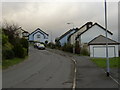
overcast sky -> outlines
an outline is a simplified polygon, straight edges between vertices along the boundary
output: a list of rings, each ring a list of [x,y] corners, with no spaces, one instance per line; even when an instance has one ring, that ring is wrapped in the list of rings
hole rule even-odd
[[[86,22],[91,21],[94,23],[96,22],[103,26],[104,26],[104,0],[100,1],[102,2],[2,2],[2,18],[8,21],[8,22],[12,22],[17,23],[20,27],[21,25],[23,29],[28,31],[31,32],[35,30],[36,28],[40,28],[41,29],[50,35],[52,31],[52,35],[53,39],[60,36],[62,34],[69,30],[69,29],[73,27],[72,25],[68,25],[67,23],[69,22],[73,22],[75,27],[80,27],[86,23]],[[118,29],[118,3],[116,2],[109,2],[107,3],[108,17],[108,30],[110,30],[114,35],[114,39],[118,40],[117,39]]]

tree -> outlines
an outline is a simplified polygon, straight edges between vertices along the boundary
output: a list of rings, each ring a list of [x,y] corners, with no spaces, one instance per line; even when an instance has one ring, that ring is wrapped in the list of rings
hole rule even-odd
[[[45,42],[46,46],[48,43],[47,39]]]
[[[59,43],[59,38],[56,38],[55,41],[56,47],[60,48],[61,46],[60,41]]]
[[[19,41],[15,39],[17,38],[18,39],[19,39],[18,35],[19,37],[19,33],[16,31],[21,27],[18,27],[18,25],[13,23],[11,24],[7,23],[9,22],[3,22],[2,30],[4,33],[4,34],[8,36],[8,41],[13,44],[15,44],[15,41]]]

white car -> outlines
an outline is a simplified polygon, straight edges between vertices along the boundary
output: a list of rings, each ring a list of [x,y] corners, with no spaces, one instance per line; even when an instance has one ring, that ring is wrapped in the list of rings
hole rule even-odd
[[[34,48],[37,48],[40,43],[34,43]]]
[[[44,44],[38,44],[37,48],[41,50],[44,50],[45,48]]]

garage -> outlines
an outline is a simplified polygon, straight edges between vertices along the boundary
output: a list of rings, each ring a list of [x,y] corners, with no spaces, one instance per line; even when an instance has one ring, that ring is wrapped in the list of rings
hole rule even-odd
[[[93,49],[93,57],[106,57],[106,47],[104,46],[94,46]],[[115,46],[109,46],[108,49],[108,56],[111,57],[116,57],[115,50]]]
[[[105,37],[101,35],[95,38],[91,41],[88,43],[90,52],[90,57],[92,57],[105,58],[106,56],[106,37]],[[113,57],[118,57],[118,47],[119,43],[113,40],[108,38],[108,55],[110,58]]]

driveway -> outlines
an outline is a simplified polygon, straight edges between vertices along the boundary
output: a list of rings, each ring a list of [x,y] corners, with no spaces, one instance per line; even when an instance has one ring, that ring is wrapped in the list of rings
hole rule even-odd
[[[56,54],[46,50],[41,50],[35,49],[32,47],[30,47],[29,52],[29,58],[23,62],[6,70],[3,71],[3,78],[2,76],[3,82],[3,88],[72,88],[73,80],[73,74],[72,76],[73,68],[73,62],[69,59],[65,57],[58,54]]]

